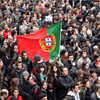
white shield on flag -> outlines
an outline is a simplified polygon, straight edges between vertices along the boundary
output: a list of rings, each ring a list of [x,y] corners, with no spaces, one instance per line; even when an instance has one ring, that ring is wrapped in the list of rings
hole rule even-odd
[[[51,46],[51,38],[45,38],[45,41],[47,46]]]

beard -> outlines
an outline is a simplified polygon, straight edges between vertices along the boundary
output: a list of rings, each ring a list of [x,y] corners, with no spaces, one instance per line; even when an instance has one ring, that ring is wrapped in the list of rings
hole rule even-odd
[[[85,59],[88,57],[86,56],[84,57],[82,58]]]

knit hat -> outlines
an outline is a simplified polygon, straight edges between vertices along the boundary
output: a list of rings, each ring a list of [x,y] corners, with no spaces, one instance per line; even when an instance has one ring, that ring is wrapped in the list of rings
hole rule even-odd
[[[29,75],[28,71],[24,71],[22,75],[24,76],[25,75],[29,77]]]
[[[41,60],[40,55],[37,54],[32,58],[36,61],[40,61]]]

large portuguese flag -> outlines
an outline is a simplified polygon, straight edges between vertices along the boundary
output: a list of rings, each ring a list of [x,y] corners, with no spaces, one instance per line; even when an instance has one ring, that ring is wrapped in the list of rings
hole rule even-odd
[[[55,59],[57,56],[59,52],[60,44],[60,38],[61,26],[61,22],[59,22],[49,27],[45,28],[43,28],[39,30],[38,31],[31,34],[25,35],[17,36],[17,41],[19,53],[20,55],[23,50],[27,52],[28,57],[33,60],[33,56],[36,54],[40,55],[41,56],[41,60],[42,59],[46,62],[50,59]]]

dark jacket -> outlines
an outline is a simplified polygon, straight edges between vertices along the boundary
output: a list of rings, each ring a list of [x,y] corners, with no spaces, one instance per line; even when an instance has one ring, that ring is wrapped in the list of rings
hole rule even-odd
[[[53,77],[53,84],[55,91],[56,94],[59,95],[59,90],[60,86],[59,85],[58,78],[57,77]]]
[[[85,95],[86,97],[85,93],[86,94],[84,89],[85,88],[81,87],[81,91],[79,92],[80,100],[85,100]]]
[[[91,68],[97,68],[95,64],[95,61],[94,61],[88,66]]]
[[[28,81],[23,80],[23,82],[21,82],[20,86],[19,84],[20,94],[24,99],[28,100],[27,99],[28,93],[30,89],[30,85]]]
[[[73,79],[68,75],[66,76],[62,76],[58,78],[58,81],[60,86],[59,95],[59,99],[62,100],[67,94],[69,87],[70,89],[71,84],[73,81]]]
[[[86,94],[85,100],[92,100],[90,98],[92,91],[91,87],[90,89],[85,90]]]
[[[30,74],[32,70],[32,60],[28,58],[25,60],[23,60],[23,63],[26,64],[27,68],[27,70]]]
[[[96,93],[93,93],[90,98],[90,100],[100,100],[97,96]]]
[[[27,100],[36,100],[38,91],[39,91],[39,86],[37,84],[33,84],[35,85],[32,85],[30,91],[29,91]]]
[[[48,100],[57,100],[56,97],[56,95],[54,91],[53,92],[49,92],[48,90],[47,95]]]
[[[68,59],[65,64],[65,66],[67,66],[69,70],[69,74],[74,80],[75,76],[75,72],[77,67],[77,65],[73,66],[75,65],[72,65],[70,61]]]
[[[14,78],[19,78],[20,83],[22,80],[22,76],[23,70],[22,70],[19,72],[18,73],[16,69],[15,69],[11,72],[10,79],[11,80]]]

